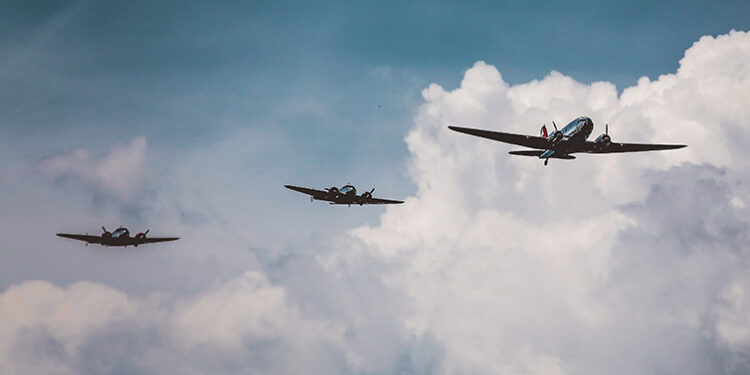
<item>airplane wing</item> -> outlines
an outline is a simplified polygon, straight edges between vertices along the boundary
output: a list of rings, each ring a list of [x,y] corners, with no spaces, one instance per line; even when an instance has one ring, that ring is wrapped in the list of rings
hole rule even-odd
[[[85,235],[72,234],[58,233],[56,235],[60,237],[78,240],[87,242],[88,243],[96,243],[101,244],[103,239],[99,236]]]
[[[484,130],[478,129],[468,128],[453,126],[449,126],[449,129],[462,133],[490,139],[506,143],[544,150],[548,148],[550,144],[546,138],[535,136],[517,134]]]
[[[309,195],[313,198],[319,200],[327,200],[328,193],[327,191],[308,188],[300,187],[289,185],[283,185],[287,188],[299,192]]]
[[[179,237],[165,237],[161,238],[157,237],[147,237],[145,238],[139,239],[137,240],[139,244],[148,243],[156,243],[161,242],[174,241],[179,239]]]
[[[638,152],[651,151],[675,149],[686,147],[688,145],[670,144],[649,144],[627,143],[619,143],[613,142],[605,148],[601,150],[596,150],[594,147],[595,142],[586,141],[587,149],[585,152],[592,153],[615,153]]]
[[[375,198],[371,198],[364,202],[364,204],[399,204],[404,203],[403,201]]]

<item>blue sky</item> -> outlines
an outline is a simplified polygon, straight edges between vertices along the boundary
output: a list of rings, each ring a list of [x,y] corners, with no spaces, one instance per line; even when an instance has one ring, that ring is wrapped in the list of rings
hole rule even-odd
[[[747,118],[750,11],[749,2],[440,2],[221,2],[10,1],[0,3],[0,266],[0,373],[119,373],[314,373],[377,374],[522,373],[527,374],[746,373],[750,365],[750,281],[747,277],[750,204]],[[449,132],[448,123],[536,134],[541,122],[565,123],[579,114],[593,117],[596,136],[607,121],[614,140],[689,144],[680,151],[550,162],[507,156],[510,147]],[[182,237],[178,242],[123,252],[61,240],[54,232],[97,232],[101,225]],[[376,187],[375,196],[407,200],[398,207],[331,207],[282,188],[286,184],[320,187],[350,183],[363,190]]]
[[[634,84],[641,75],[653,78],[674,71],[684,51],[702,35],[714,35],[748,27],[748,2],[704,2],[685,6],[680,2],[573,3],[421,2],[323,3],[269,2],[237,2],[218,5],[199,2],[50,2],[7,2],[2,5],[0,47],[5,56],[0,73],[0,115],[8,136],[36,154],[85,146],[105,150],[108,144],[90,145],[89,140],[126,139],[140,135],[170,154],[216,142],[240,129],[259,129],[284,139],[285,143],[252,157],[270,164],[284,159],[294,181],[376,184],[357,173],[364,167],[403,186],[409,183],[402,172],[407,153],[402,140],[421,101],[420,91],[432,82],[451,88],[459,85],[461,73],[479,59],[498,67],[506,82],[513,84],[542,78],[554,69],[581,82],[610,81],[621,89]],[[406,187],[395,191],[400,195],[413,190]]]
[[[160,2],[8,2],[2,12],[2,46],[6,59],[2,77],[3,86],[16,88],[3,94],[3,116],[12,129],[41,129],[75,135],[97,128],[103,133],[122,137],[135,130],[150,132],[167,142],[192,142],[207,136],[217,137],[238,126],[286,128],[302,141],[322,128],[337,135],[318,142],[322,148],[349,151],[368,145],[371,138],[386,139],[382,144],[397,150],[419,99],[419,91],[431,81],[455,88],[462,72],[479,59],[498,67],[508,83],[519,83],[541,78],[555,69],[582,82],[609,81],[621,88],[634,84],[641,75],[653,78],[675,70],[684,50],[702,35],[714,35],[747,27],[747,2],[705,2],[684,6],[682,2],[634,2],[620,3],[578,2],[571,4],[536,2],[522,4],[441,2],[394,2],[348,3],[241,2],[208,5],[200,2]]]

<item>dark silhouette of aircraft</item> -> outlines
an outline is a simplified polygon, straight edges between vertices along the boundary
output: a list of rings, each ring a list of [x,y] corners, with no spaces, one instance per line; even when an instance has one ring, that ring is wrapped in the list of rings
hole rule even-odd
[[[121,227],[112,232],[107,231],[102,225],[103,233],[99,236],[72,234],[58,233],[57,236],[67,238],[83,241],[85,241],[87,246],[90,243],[99,244],[103,246],[121,246],[125,247],[131,245],[137,247],[138,245],[159,242],[174,241],[179,239],[179,237],[173,237],[151,238],[146,237],[149,230],[137,234],[133,237],[130,237],[130,233],[127,228]]]
[[[398,204],[403,203],[403,201],[374,198],[372,195],[374,188],[370,191],[366,192],[361,195],[356,195],[356,188],[349,184],[339,188],[334,187],[328,188],[324,188],[324,190],[319,190],[289,185],[283,185],[287,188],[299,192],[310,195],[310,201],[317,200],[327,201],[331,204],[344,204],[348,205],[357,204],[361,206],[367,204]]]
[[[674,149],[686,147],[686,145],[670,144],[652,144],[620,143],[612,142],[608,132],[608,123],[605,127],[605,133],[600,135],[593,141],[586,140],[592,133],[594,124],[590,118],[583,116],[572,121],[562,129],[558,130],[554,122],[555,131],[549,134],[544,124],[540,131],[540,136],[534,136],[452,126],[448,129],[463,133],[521,146],[532,148],[537,150],[529,150],[509,151],[511,155],[534,156],[544,160],[545,167],[550,158],[565,159],[575,159],[574,153],[585,153],[600,154],[650,151]]]

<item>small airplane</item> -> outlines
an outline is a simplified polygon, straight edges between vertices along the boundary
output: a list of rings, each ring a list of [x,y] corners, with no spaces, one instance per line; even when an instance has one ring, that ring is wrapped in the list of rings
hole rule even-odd
[[[102,226],[103,233],[99,236],[73,234],[57,233],[58,237],[68,238],[87,242],[86,243],[86,247],[90,243],[99,244],[103,246],[121,246],[126,247],[130,245],[137,247],[138,245],[159,242],[174,241],[179,239],[179,237],[147,238],[146,236],[149,230],[137,234],[133,237],[130,237],[130,233],[127,228],[121,227],[112,232],[107,231],[105,227]]]
[[[535,156],[543,160],[546,167],[550,158],[565,159],[575,159],[574,153],[591,153],[595,154],[618,153],[676,149],[686,147],[686,145],[672,144],[653,144],[619,143],[612,142],[608,132],[608,123],[605,127],[605,133],[600,135],[593,142],[586,139],[591,135],[594,126],[593,122],[589,117],[581,116],[572,121],[559,131],[553,120],[554,131],[548,134],[544,124],[540,131],[540,136],[534,136],[452,126],[448,128],[458,132],[527,147],[537,150],[527,150],[509,151],[510,155]]]
[[[310,195],[310,201],[317,200],[327,201],[331,204],[344,204],[348,205],[357,204],[361,206],[367,204],[401,204],[403,201],[374,198],[372,195],[375,189],[366,192],[361,195],[357,195],[355,186],[348,184],[340,188],[335,187],[327,188],[320,190],[289,185],[283,185],[287,188],[299,192]]]

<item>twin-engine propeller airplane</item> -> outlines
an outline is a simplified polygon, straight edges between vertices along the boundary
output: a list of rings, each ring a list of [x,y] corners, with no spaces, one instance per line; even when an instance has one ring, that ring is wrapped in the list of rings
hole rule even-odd
[[[103,234],[99,236],[72,234],[58,233],[57,236],[67,238],[83,241],[85,241],[87,246],[90,243],[99,244],[103,246],[122,246],[124,247],[132,245],[137,247],[138,245],[159,242],[174,241],[179,239],[179,237],[173,237],[151,238],[146,237],[149,230],[137,234],[133,237],[130,237],[130,233],[127,228],[121,227],[112,232],[107,231],[102,225]]]
[[[375,189],[373,189],[360,195],[356,195],[356,188],[349,184],[339,188],[335,187],[327,188],[320,190],[289,185],[284,185],[286,188],[309,195],[311,201],[316,200],[328,201],[331,204],[344,204],[348,205],[357,204],[361,206],[367,204],[398,204],[403,203],[403,201],[375,198],[371,195]]]
[[[510,155],[535,156],[543,160],[546,167],[550,158],[565,159],[575,159],[574,153],[591,153],[595,154],[618,153],[676,149],[686,147],[686,145],[670,144],[653,144],[619,143],[612,142],[608,132],[608,125],[605,126],[605,133],[600,135],[593,142],[586,139],[592,134],[594,124],[590,118],[583,116],[572,121],[559,131],[553,121],[554,131],[548,135],[546,125],[541,126],[540,136],[534,136],[452,126],[448,129],[463,133],[521,146],[532,148],[537,150],[529,150],[509,151]]]

